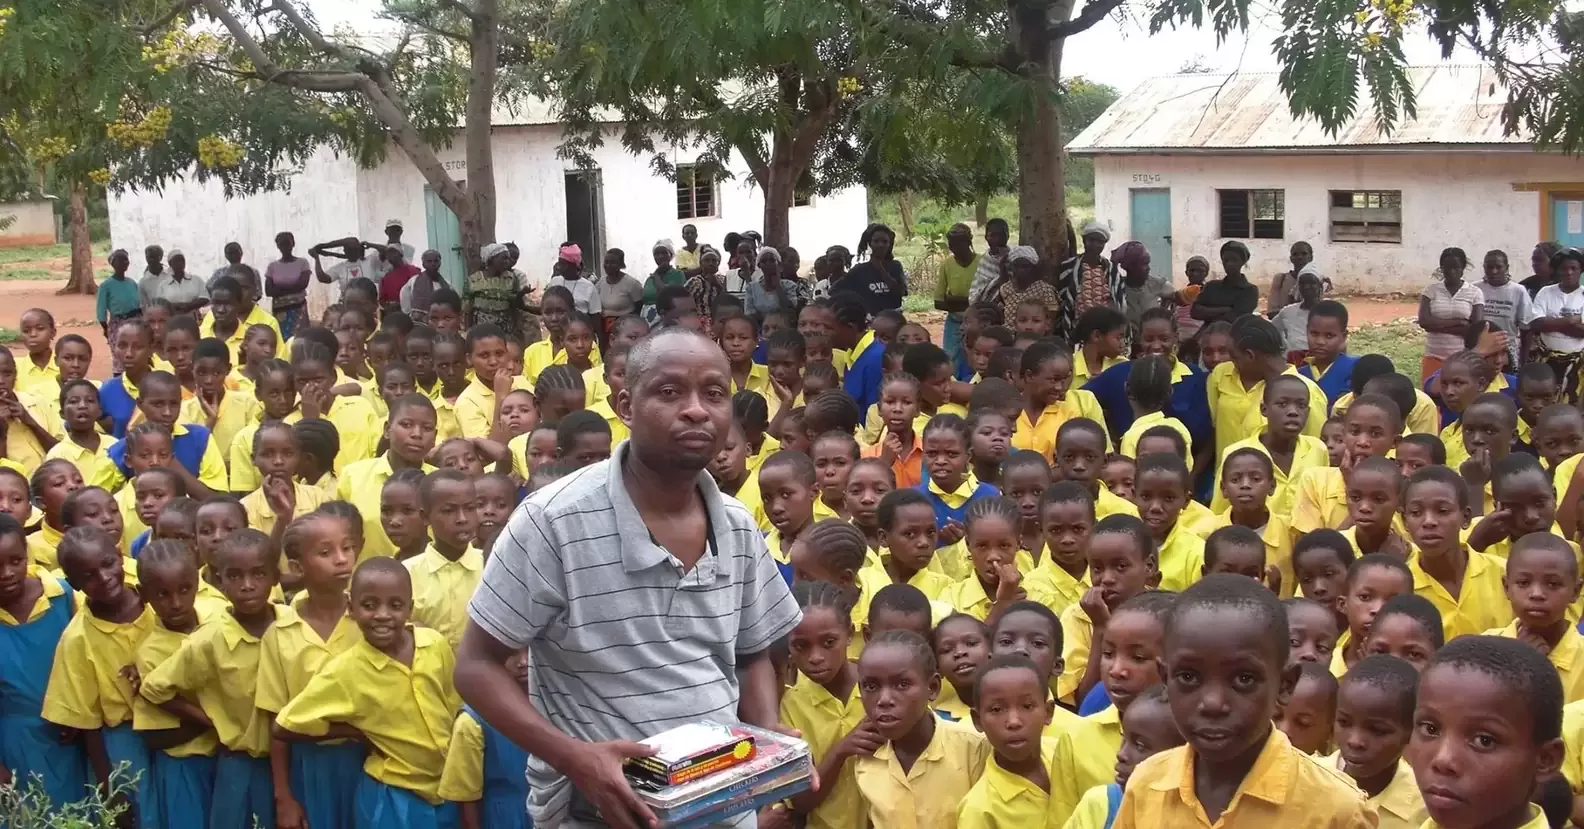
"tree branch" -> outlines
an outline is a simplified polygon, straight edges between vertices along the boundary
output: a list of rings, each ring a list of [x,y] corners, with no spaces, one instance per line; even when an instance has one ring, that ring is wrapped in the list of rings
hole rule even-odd
[[[1047,35],[1052,39],[1065,38],[1088,30],[1103,20],[1122,5],[1125,0],[1090,0],[1075,18],[1047,27]]]
[[[163,28],[180,16],[198,5],[198,0],[180,0],[160,16],[141,29],[141,34],[146,37]]]

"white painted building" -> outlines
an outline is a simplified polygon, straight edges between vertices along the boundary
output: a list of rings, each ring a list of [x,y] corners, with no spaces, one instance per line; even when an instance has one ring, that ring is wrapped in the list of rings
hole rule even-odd
[[[586,175],[556,155],[563,129],[540,111],[526,116],[497,112],[493,134],[497,197],[497,239],[517,242],[523,254],[517,268],[540,282],[547,281],[560,244],[569,239],[584,244],[586,268],[598,269],[605,248],[624,249],[629,272],[641,279],[654,268],[650,252],[655,241],[668,237],[680,245],[682,224],[696,224],[702,241],[719,248],[727,232],[762,228],[764,194],[754,183],[743,160],[734,154],[729,176],[682,185],[651,171],[648,156],[634,156],[623,149],[614,132],[593,155],[597,171]],[[227,200],[218,182],[171,181],[160,191],[128,192],[108,199],[112,245],[130,250],[135,264],[148,243],[183,250],[193,271],[205,276],[223,263],[222,250],[227,241],[242,243],[246,261],[258,269],[277,256],[273,240],[278,231],[294,232],[300,256],[313,244],[348,236],[383,243],[385,222],[398,218],[405,224],[404,240],[420,253],[432,247],[443,252],[447,277],[458,282],[463,277],[458,224],[403,153],[393,146],[384,163],[373,169],[360,169],[354,160],[321,148],[292,179],[290,190]],[[805,268],[831,244],[854,247],[869,218],[865,188],[855,187],[791,208],[791,243],[802,252]],[[467,179],[461,134],[439,157],[458,181]],[[697,154],[694,149],[673,149],[671,161],[684,168]],[[325,268],[342,260],[326,258]]]
[[[1181,75],[1150,80],[1120,99],[1068,145],[1070,154],[1095,157],[1096,215],[1111,226],[1114,240],[1139,239],[1151,249],[1154,271],[1180,282],[1186,260],[1197,253],[1212,260],[1212,278],[1220,272],[1218,249],[1229,238],[1246,242],[1254,255],[1247,273],[1258,282],[1288,268],[1289,246],[1301,240],[1314,245],[1316,265],[1345,293],[1417,292],[1428,282],[1443,247],[1462,247],[1477,267],[1487,249],[1506,250],[1515,279],[1528,276],[1531,248],[1543,238],[1584,246],[1584,160],[1536,151],[1519,136],[1504,136],[1501,120],[1505,92],[1487,69],[1462,66],[1432,66],[1410,70],[1418,95],[1416,117],[1387,134],[1378,129],[1368,97],[1358,103],[1359,115],[1330,136],[1314,121],[1294,119],[1275,74]]]

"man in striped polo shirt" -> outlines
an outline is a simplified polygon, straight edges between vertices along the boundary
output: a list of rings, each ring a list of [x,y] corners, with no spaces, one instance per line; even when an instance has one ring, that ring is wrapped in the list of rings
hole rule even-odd
[[[609,460],[584,468],[536,493],[514,512],[497,542],[469,608],[471,618],[458,654],[456,684],[463,697],[491,724],[529,752],[530,813],[537,827],[639,827],[654,819],[622,777],[622,759],[646,753],[636,741],[681,724],[707,719],[774,727],[778,721],[776,681],[767,649],[796,625],[801,616],[747,509],[720,492],[704,468],[725,443],[731,420],[731,375],[718,345],[691,329],[673,328],[657,332],[635,346],[628,357],[627,388],[616,397],[616,410],[632,432]],[[527,695],[503,667],[515,649],[529,648],[532,667]],[[732,825],[753,826],[746,813]]]

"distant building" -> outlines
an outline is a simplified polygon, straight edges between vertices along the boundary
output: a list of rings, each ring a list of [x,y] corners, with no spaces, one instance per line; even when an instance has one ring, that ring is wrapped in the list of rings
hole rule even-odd
[[[1314,245],[1316,265],[1344,292],[1417,292],[1429,281],[1443,247],[1462,247],[1470,257],[1476,279],[1483,254],[1493,248],[1507,251],[1515,280],[1528,276],[1531,248],[1543,238],[1584,246],[1584,161],[1558,153],[1538,152],[1521,136],[1505,136],[1501,120],[1505,91],[1488,68],[1432,65],[1409,70],[1417,93],[1417,118],[1400,123],[1389,135],[1379,129],[1367,91],[1361,88],[1357,115],[1332,136],[1313,120],[1295,120],[1275,74],[1181,75],[1152,79],[1121,98],[1069,144],[1067,152],[1095,159],[1096,215],[1111,225],[1114,240],[1139,239],[1152,251],[1153,271],[1181,283],[1185,260],[1198,253],[1212,260],[1212,278],[1221,271],[1217,251],[1229,238],[1245,241],[1254,255],[1247,273],[1258,282],[1288,268],[1289,246],[1301,240]]]
[[[665,237],[681,246],[681,225],[697,225],[700,242],[720,248],[727,232],[762,229],[764,197],[741,158],[733,155],[729,177],[689,176],[696,148],[675,148],[667,155],[682,173],[676,182],[653,171],[649,156],[629,154],[613,132],[593,154],[598,170],[584,174],[556,155],[564,130],[542,103],[495,114],[493,134],[497,200],[497,240],[517,242],[522,252],[518,268],[539,284],[547,282],[561,242],[572,239],[585,247],[585,269],[598,271],[606,248],[623,248],[629,273],[641,279],[653,270],[652,244]],[[246,261],[260,271],[277,256],[273,240],[278,231],[294,232],[299,256],[316,243],[353,235],[382,244],[386,220],[401,219],[405,226],[403,241],[420,253],[432,247],[443,253],[445,275],[457,285],[464,278],[458,222],[394,144],[380,166],[361,170],[353,159],[322,147],[306,160],[287,190],[228,200],[219,181],[172,180],[159,191],[131,191],[108,197],[112,245],[129,249],[138,264],[145,244],[183,249],[194,272],[206,275],[224,263],[221,250],[229,240],[242,243]],[[860,186],[800,201],[790,214],[790,237],[807,267],[832,244],[854,247],[868,220],[867,196]],[[437,155],[456,180],[468,178],[461,131],[451,146]],[[326,258],[325,268],[343,260]]]

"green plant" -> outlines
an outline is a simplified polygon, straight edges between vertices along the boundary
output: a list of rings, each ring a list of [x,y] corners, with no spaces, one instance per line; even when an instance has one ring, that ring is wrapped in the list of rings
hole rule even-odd
[[[90,787],[87,798],[63,805],[53,805],[36,774],[23,785],[0,786],[0,824],[11,829],[117,829],[121,816],[128,808],[127,802],[135,786],[137,775],[128,776],[129,763],[121,763],[112,771],[110,792],[107,797],[97,786]]]

